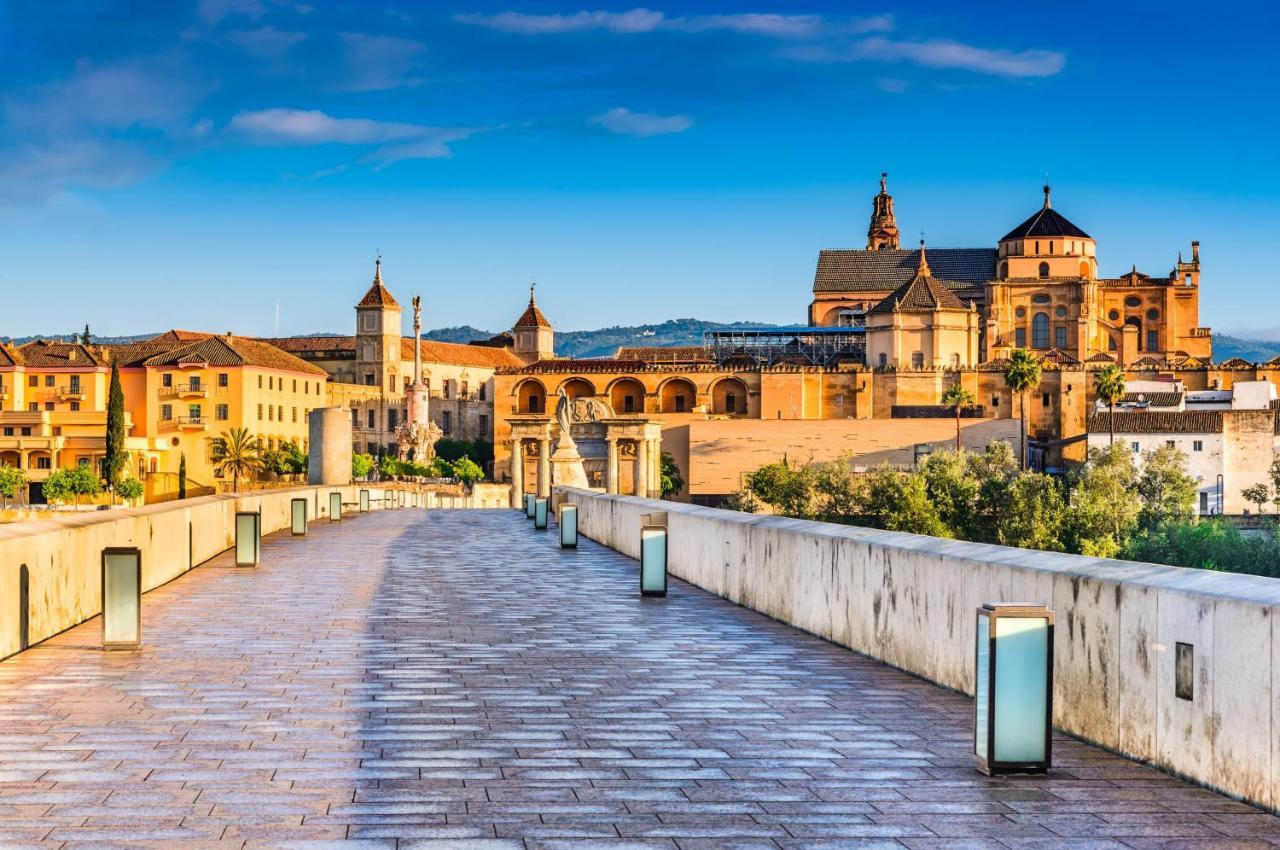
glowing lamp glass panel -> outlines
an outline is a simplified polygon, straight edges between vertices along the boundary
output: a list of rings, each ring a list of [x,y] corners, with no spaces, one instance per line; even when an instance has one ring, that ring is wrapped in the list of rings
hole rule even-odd
[[[103,645],[108,648],[137,647],[140,643],[140,610],[141,576],[140,553],[138,549],[108,549],[103,552],[102,567]]]
[[[546,529],[548,526],[548,507],[546,498],[539,498],[535,500],[534,528],[539,529]]]
[[[651,596],[665,596],[667,591],[667,528],[659,526],[647,526],[641,529],[641,557],[640,582],[642,595]]]
[[[561,505],[559,512],[560,543],[562,548],[576,548],[578,543],[578,507],[574,505]]]
[[[295,536],[304,536],[307,532],[307,500],[304,498],[296,498],[291,500],[291,533]]]

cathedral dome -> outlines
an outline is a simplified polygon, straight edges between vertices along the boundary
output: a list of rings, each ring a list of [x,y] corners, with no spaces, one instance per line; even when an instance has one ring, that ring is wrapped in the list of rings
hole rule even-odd
[[[1044,200],[1042,208],[1004,236],[999,242],[997,279],[1022,278],[1096,278],[1096,242],[1091,236],[1051,207],[1050,186],[1044,185]]]

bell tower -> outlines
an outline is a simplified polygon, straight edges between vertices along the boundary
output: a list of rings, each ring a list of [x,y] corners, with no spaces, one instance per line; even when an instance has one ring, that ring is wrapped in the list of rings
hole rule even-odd
[[[896,221],[893,198],[887,191],[887,172],[881,172],[880,191],[873,199],[873,208],[867,238],[867,250],[899,249],[899,233]]]
[[[389,394],[401,391],[398,382],[401,371],[402,308],[383,284],[381,272],[381,260],[379,255],[375,265],[375,276],[368,291],[356,306],[357,321],[356,336],[356,379],[358,383],[380,386]]]

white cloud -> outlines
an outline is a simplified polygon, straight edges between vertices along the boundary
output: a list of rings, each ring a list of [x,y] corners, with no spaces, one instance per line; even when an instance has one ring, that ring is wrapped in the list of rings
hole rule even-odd
[[[413,76],[413,72],[425,50],[424,46],[416,41],[390,36],[371,35],[363,33],[343,33],[341,37],[344,45],[344,70],[338,89],[346,91],[381,91],[405,85],[416,85],[422,82],[420,78]]]
[[[280,31],[269,25],[253,30],[237,30],[227,34],[227,39],[250,55],[262,60],[281,60],[290,49],[306,39],[307,35],[301,32]]]
[[[372,164],[378,169],[406,160],[447,158],[453,155],[450,144],[482,132],[483,128],[441,127],[357,118],[336,118],[321,111],[282,108],[240,112],[229,122],[228,131],[257,144],[300,147],[333,144],[377,147],[359,161]],[[346,165],[326,170],[321,176],[346,170]]]
[[[612,133],[637,137],[647,137],[660,135],[681,133],[693,126],[695,122],[688,116],[679,114],[667,116],[662,116],[651,113],[634,112],[627,108],[617,107],[590,119],[589,124],[602,127]]]
[[[358,118],[336,118],[318,110],[303,110],[287,108],[272,108],[261,110],[240,112],[232,118],[229,128],[232,132],[246,136],[259,143],[279,145],[358,144],[382,144],[416,138],[429,128],[418,125]]]
[[[904,61],[930,68],[967,70],[972,72],[1011,77],[1048,77],[1061,72],[1066,63],[1065,55],[1056,51],[1034,49],[1018,51],[977,47],[952,40],[902,41],[880,36],[872,36],[840,49],[817,46],[802,47],[790,50],[785,55],[801,61],[832,63],[863,61],[867,60],[891,62]]]
[[[624,12],[582,11],[570,14],[533,14],[510,11],[493,14],[458,14],[453,18],[457,22],[520,35],[542,35],[598,31],[626,34],[647,33],[662,30],[693,32],[722,31],[784,39],[807,37],[816,34],[825,22],[821,16],[809,14],[792,15],[761,13],[720,14],[697,16],[669,16],[660,11],[639,7]],[[881,31],[892,27],[892,17],[881,15],[868,18],[854,19],[846,24],[855,32]]]
[[[243,16],[255,20],[261,17],[267,11],[260,0],[200,0],[197,9],[197,13],[201,20],[208,24],[216,24],[229,17],[236,16]]]
[[[650,32],[661,27],[665,19],[664,13],[643,8],[637,8],[626,12],[582,11],[571,14],[528,14],[509,11],[490,15],[474,14],[461,14],[453,16],[456,22],[479,26],[505,32],[532,35],[551,34],[600,30],[624,33]]]

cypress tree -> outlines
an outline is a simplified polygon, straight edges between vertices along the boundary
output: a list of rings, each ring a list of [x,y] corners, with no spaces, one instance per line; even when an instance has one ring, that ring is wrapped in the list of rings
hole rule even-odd
[[[185,453],[180,453],[180,462],[178,472],[178,499],[185,499],[187,496],[187,468],[186,464]]]
[[[113,490],[119,482],[126,462],[125,439],[124,398],[117,363],[113,362],[112,367],[108,400],[106,426],[106,444],[104,462],[105,473],[108,487]]]
[[[86,323],[81,339],[81,343],[84,345],[89,345],[91,341],[91,337],[89,324]]]

